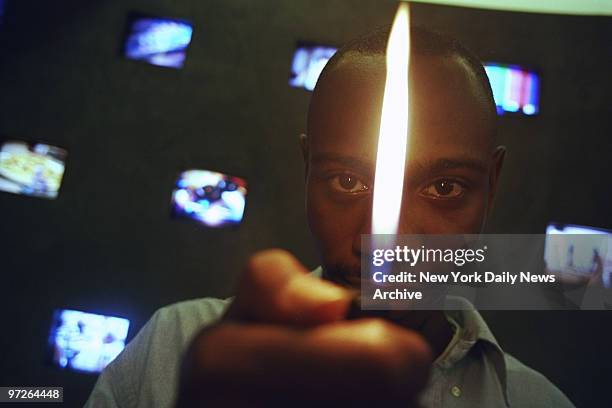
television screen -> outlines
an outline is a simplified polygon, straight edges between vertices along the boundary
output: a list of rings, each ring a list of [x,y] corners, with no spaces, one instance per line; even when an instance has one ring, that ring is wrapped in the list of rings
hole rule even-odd
[[[187,49],[190,43],[192,35],[192,25],[184,20],[151,17],[132,14],[128,20],[127,36],[124,46],[124,54],[126,58],[148,62],[152,65],[175,68],[182,68],[185,62]]]
[[[607,288],[612,287],[612,231],[585,226],[550,223],[546,230],[546,239],[544,253],[544,258],[547,270],[557,273],[563,282],[575,284],[600,284]]]
[[[507,112],[512,112],[533,115],[539,113],[539,77],[534,72],[515,65],[511,65],[494,63],[485,63],[485,70],[489,79],[497,108],[498,115]]]
[[[57,197],[64,172],[67,151],[57,147],[45,144],[35,143],[31,144],[21,141],[7,141],[0,146],[0,190],[12,193],[34,196],[52,199]]]
[[[328,60],[333,56],[337,49],[333,47],[303,43],[299,43],[293,57],[292,65],[289,84],[294,87],[300,87],[312,91],[316,84],[318,78]]]
[[[245,179],[226,175],[221,173],[203,170],[189,170],[181,174],[172,195],[172,214],[176,217],[191,218],[207,226],[214,227],[237,224],[242,220],[245,206],[245,199],[247,191]]]
[[[49,338],[52,363],[60,367],[78,371],[95,372],[101,372],[124,349],[130,323],[127,319],[96,314],[73,310],[60,309],[55,311]]]

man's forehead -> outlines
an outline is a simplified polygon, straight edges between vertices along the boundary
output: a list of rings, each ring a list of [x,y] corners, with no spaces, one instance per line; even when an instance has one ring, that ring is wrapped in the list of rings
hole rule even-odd
[[[491,141],[492,125],[482,88],[472,71],[458,57],[426,56],[413,56],[410,74],[410,102],[411,108],[409,113],[411,145],[420,151],[441,148],[452,150],[454,146],[475,150],[485,147],[489,148]],[[375,154],[385,82],[385,56],[350,52],[345,55],[324,77],[317,86],[310,106],[308,129],[312,150],[349,152],[355,155],[368,156]]]

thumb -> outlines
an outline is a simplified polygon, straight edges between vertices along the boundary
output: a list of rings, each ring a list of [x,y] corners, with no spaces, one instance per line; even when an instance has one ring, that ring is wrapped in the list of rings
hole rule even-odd
[[[300,326],[311,326],[340,320],[345,317],[352,297],[351,292],[341,287],[313,276],[309,272],[294,256],[283,250],[273,249],[260,252],[252,257],[248,262],[238,288],[237,296],[226,314],[225,318],[235,320],[295,325]]]

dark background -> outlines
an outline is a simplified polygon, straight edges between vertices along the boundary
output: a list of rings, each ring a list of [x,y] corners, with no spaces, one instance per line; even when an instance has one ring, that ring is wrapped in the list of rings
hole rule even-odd
[[[1,193],[1,286],[0,385],[63,385],[67,405],[82,406],[97,377],[63,371],[42,365],[52,311],[59,306],[123,316],[132,320],[131,337],[159,306],[201,296],[228,297],[247,257],[259,249],[277,246],[290,250],[311,268],[318,263],[303,215],[303,170],[296,136],[303,131],[310,93],[287,85],[294,45],[300,40],[336,45],[393,19],[396,2],[378,0],[213,0],[9,1],[0,34],[0,134],[11,138],[43,141],[68,149],[69,155],[59,199],[52,201]],[[540,69],[542,77],[541,114],[536,117],[506,116],[500,118],[500,137],[509,150],[501,182],[501,189],[488,230],[503,233],[542,233],[549,220],[612,228],[610,165],[611,18],[514,13],[413,4],[413,21],[454,35],[484,60],[522,64]],[[610,407],[612,314],[603,312],[489,312],[484,314],[504,349],[545,374],[580,407]],[[246,178],[250,184],[244,221],[238,229],[208,229],[187,221],[169,219],[170,194],[178,172],[190,168],[212,169]],[[165,69],[122,59],[119,55],[126,18],[130,11],[191,20],[195,28],[184,70]]]

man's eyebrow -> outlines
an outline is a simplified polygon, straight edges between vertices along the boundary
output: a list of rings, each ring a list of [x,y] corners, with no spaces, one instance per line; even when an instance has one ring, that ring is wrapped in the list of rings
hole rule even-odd
[[[463,168],[472,170],[477,172],[484,173],[488,173],[488,166],[486,162],[477,158],[465,157],[459,158],[442,158],[431,161],[427,161],[423,163],[419,163],[417,166],[420,170],[424,171],[437,173],[438,172],[442,172],[446,170],[459,169]]]
[[[320,153],[318,154],[314,154],[311,158],[311,162],[314,164],[322,164],[335,163],[355,170],[364,173],[368,173],[373,171],[373,165],[367,161],[354,156],[350,156],[338,154],[328,153]]]
[[[414,166],[413,169],[420,173],[440,173],[447,170],[460,169],[467,169],[482,173],[488,173],[488,165],[485,161],[471,157],[458,157],[456,158],[443,158],[415,163],[407,169],[408,175],[410,174],[410,167]],[[311,158],[311,162],[316,165],[335,163],[355,170],[367,174],[374,171],[374,164],[354,156],[330,153],[314,154]]]

